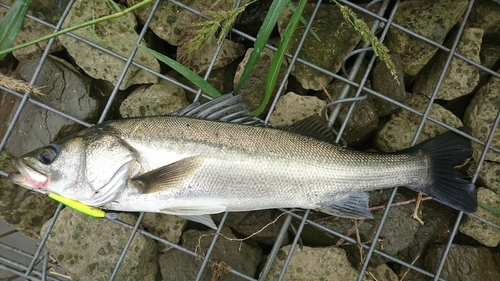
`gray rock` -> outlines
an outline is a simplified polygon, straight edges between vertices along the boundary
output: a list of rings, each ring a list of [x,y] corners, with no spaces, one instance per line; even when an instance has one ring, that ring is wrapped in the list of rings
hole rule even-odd
[[[413,139],[418,126],[421,121],[421,117],[405,110],[401,110],[391,116],[391,119],[377,132],[374,144],[377,149],[386,152],[392,152],[401,150],[409,147]],[[463,126],[459,118],[438,104],[433,104],[429,116],[435,119],[448,124],[453,127],[457,128]],[[446,129],[430,121],[425,123],[417,142],[418,143],[446,132]],[[423,113],[429,101],[428,97],[413,94],[407,96],[406,105]]]
[[[116,264],[129,238],[131,230],[110,221],[91,217],[66,207],[61,212],[48,238],[46,245],[59,264],[68,271],[73,280],[109,280]],[[136,234],[119,270],[115,280],[155,280],[158,271],[156,242],[140,234]],[[119,214],[119,220],[132,224],[136,222],[136,217],[130,214]],[[49,220],[40,231],[44,234],[50,222]]]
[[[472,280],[491,281],[500,280],[500,271],[498,265],[498,257],[492,255],[489,249],[485,247],[476,247],[453,244],[452,245],[445,262],[440,277],[446,280]],[[430,272],[435,272],[444,252],[445,245],[437,245],[437,246],[430,248],[425,258],[425,269]]]
[[[333,247],[315,248],[304,246],[300,253],[296,247],[285,274],[283,280],[356,280],[359,275],[359,271],[354,268],[349,262],[346,256],[346,252],[342,248]],[[279,250],[277,257],[274,261],[270,272],[267,279],[268,281],[278,280],[282,269],[288,254],[291,248],[290,246],[284,246]],[[365,276],[362,280],[368,280]]]
[[[487,188],[500,196],[500,163],[488,161],[483,161],[481,168],[479,171],[478,176],[476,183],[477,186],[483,186]],[[464,169],[466,174],[470,176],[474,174],[477,167],[477,162],[471,161],[466,165]]]
[[[500,229],[497,228],[484,223],[468,215],[461,223],[459,231],[475,239],[485,246],[492,247],[496,247],[500,242]],[[492,191],[482,187],[478,188],[478,201],[484,204],[500,210],[500,195],[496,194]],[[497,214],[480,206],[479,207],[475,214],[482,218],[483,218],[500,226],[500,216]]]
[[[315,97],[309,96],[300,96],[292,92],[290,92],[280,97],[272,114],[269,121],[271,125],[276,126],[283,126],[290,125],[296,122],[306,118],[314,114],[320,114],[322,109],[327,103]]]
[[[111,82],[116,85],[118,79],[125,65],[125,61],[105,53],[69,36],[59,36],[61,42],[78,65],[89,75],[94,78],[106,80]],[[95,32],[91,26],[73,31],[73,33],[116,53],[125,57],[129,56],[134,46],[130,41],[137,42],[137,34],[132,28],[136,27],[137,23],[133,14],[130,13],[125,16],[126,20],[122,19],[106,21],[95,25]],[[63,24],[63,28],[71,27],[96,18],[109,15],[117,11],[105,2],[100,1],[96,2],[89,0],[77,0],[70,11],[67,18]],[[119,88],[123,90],[134,84],[141,84],[156,83],[159,77],[131,65]],[[159,72],[160,68],[159,64],[155,58],[139,48],[133,60],[151,69]]]
[[[189,41],[193,36],[193,32],[200,28],[193,25],[203,20],[200,16],[169,2],[160,4],[149,26],[156,35],[170,44],[176,46],[181,46]],[[219,1],[216,6],[212,0],[200,0],[193,3],[187,4],[203,12],[210,11],[228,11],[232,9],[234,4],[232,0],[225,0]],[[144,24],[150,13],[154,3],[145,6],[135,12],[139,20]],[[128,5],[133,5],[138,3],[132,0],[127,0]],[[241,6],[251,1],[246,0],[241,2]]]
[[[206,72],[212,60],[218,45],[215,37],[212,37],[211,41],[200,48],[191,54],[187,53],[187,48],[177,48],[177,54],[178,62],[187,67],[196,73],[201,74]],[[243,45],[226,39],[224,38],[221,49],[217,57],[213,69],[219,69],[228,65],[238,58],[245,54],[245,49]]]
[[[498,44],[485,44],[483,43],[481,47],[480,56],[481,61],[481,65],[482,65],[489,69],[498,69],[500,66],[500,49],[498,48]],[[484,71],[480,70],[480,75],[479,86],[486,84],[488,80],[491,75]]]
[[[242,86],[239,92],[244,94],[245,92],[244,99],[248,107],[254,110],[260,106],[264,98],[266,78],[272,61],[274,57],[275,52],[265,48],[260,54],[260,56],[251,73]],[[243,60],[238,66],[236,73],[234,76],[234,86],[236,86],[240,80],[253,48],[249,48],[247,51]],[[277,83],[281,83],[284,77],[287,66],[286,60],[283,60],[277,80]],[[268,103],[264,112],[265,113],[267,112],[275,96],[279,86],[277,84],[274,89],[269,103]]]
[[[397,257],[406,262],[414,265],[420,268],[423,268],[424,257],[430,245],[439,241],[443,241],[447,240],[456,220],[456,211],[440,203],[433,200],[426,201],[422,201],[420,207],[421,213],[419,213],[419,217],[424,221],[424,225],[420,226],[419,230],[415,234],[409,246],[397,253]],[[404,266],[400,266],[396,265],[394,269],[400,277],[406,273],[405,281],[420,281],[427,280],[427,276],[413,270],[408,270],[408,268]],[[414,208],[414,203],[410,205]]]
[[[237,238],[232,233],[229,228],[224,227],[221,235],[218,239],[210,257],[211,261],[202,276],[201,280],[219,280],[223,281],[234,280],[243,280],[227,271],[230,269],[234,269],[249,276],[255,276],[257,265],[262,261],[262,250],[254,244],[233,240],[229,240]],[[203,261],[202,258],[196,258],[175,249],[172,249],[160,256],[160,266],[163,280],[195,280],[197,275]],[[215,231],[211,230],[205,231],[189,230],[182,235],[182,243],[183,247],[196,252],[201,257],[205,256],[206,252],[212,241]]]
[[[367,270],[377,279],[374,280],[383,281],[398,281],[399,279],[398,277],[391,269],[387,264],[382,264],[371,270]]]
[[[6,178],[0,176],[0,218],[16,229],[20,231],[25,235],[34,239],[40,239],[40,230],[42,226],[53,214],[58,204],[57,202],[40,193],[30,191],[22,187],[16,185]],[[11,159],[2,152],[0,155],[0,170],[7,172],[15,172],[11,164]]]
[[[163,115],[172,113],[188,106],[189,102],[187,101],[184,89],[167,81],[162,79],[159,83],[148,86],[142,86],[134,90],[120,105],[120,115],[125,118],[136,117]]]
[[[27,13],[36,17],[46,22],[56,25],[69,1],[70,0],[60,0],[56,1],[44,2],[43,4],[37,3],[29,6]],[[16,46],[25,43],[54,32],[54,29],[50,27],[35,21],[27,17],[25,17],[23,24],[14,41],[13,46]],[[23,60],[41,56],[45,50],[48,42],[48,39],[12,52],[13,55],[19,60]],[[59,40],[56,36],[54,43],[51,47],[50,52],[52,53],[60,51],[64,49]],[[0,22],[8,11],[6,9],[0,9]],[[1,2],[10,6],[15,2],[12,0],[6,0]]]
[[[485,141],[489,135],[493,123],[496,117],[497,112],[500,107],[500,78],[491,77],[488,83],[479,89],[470,103],[464,115],[464,124],[472,128],[472,135],[480,140]],[[490,150],[489,149],[486,155],[486,160],[500,162],[500,154]],[[472,144],[474,150],[473,157],[475,159],[479,159],[484,147],[474,142]],[[500,131],[497,130],[493,138],[491,145],[494,147],[500,147]]]
[[[404,79],[402,67],[400,60],[400,55],[392,53],[390,56],[395,66],[397,77],[397,79],[394,78],[383,61],[377,60],[377,61],[373,70],[371,82],[373,90],[387,97],[395,100],[399,102],[404,103],[406,99],[406,93],[404,83]],[[373,101],[375,105],[376,110],[379,117],[388,115],[393,113],[399,109],[399,106],[395,105],[380,98],[373,97]]]
[[[469,16],[468,20],[473,27],[480,28],[484,29],[484,40],[485,42],[498,44],[500,41],[500,5],[497,1],[485,0],[479,0],[475,1]]]
[[[230,227],[235,232],[239,234],[243,237],[248,237],[252,240],[261,243],[269,245],[273,245],[280,230],[285,217],[284,215],[280,216],[282,213],[276,210],[259,210],[261,211],[245,212],[230,212],[225,222],[225,226]],[[219,214],[211,215],[217,225],[224,214]],[[285,236],[284,244],[288,243],[288,236]]]
[[[473,66],[458,58],[453,57],[449,65],[448,69],[436,96],[437,99],[451,100],[468,94],[472,92],[479,81],[479,69],[475,66]],[[435,88],[441,73],[450,53],[440,50],[436,54],[425,68],[415,82],[413,89],[414,93],[422,94],[430,98]],[[475,28],[469,28],[463,30],[456,52],[480,64],[480,52],[483,30]],[[445,42],[445,46],[451,47],[452,43],[456,36],[455,35]]]
[[[462,16],[466,9],[468,1],[464,0],[448,0],[438,1],[414,0],[400,3],[398,10],[394,18],[394,22],[406,28],[440,44],[443,42],[448,32]],[[390,28],[384,43],[392,52],[400,54],[404,73],[411,78],[418,74],[423,67],[424,67],[439,49],[407,33],[395,28]]]
[[[38,99],[45,104],[79,119],[92,123],[98,119],[101,107],[98,101],[91,96],[91,85],[89,79],[80,74],[63,60],[49,56],[43,66],[35,85],[42,92],[43,96],[33,98]],[[57,114],[28,102],[24,108],[9,140],[5,148],[7,152],[14,156],[18,156],[74,133],[82,129],[82,125],[77,125],[72,121]],[[30,81],[37,66],[40,62],[40,58],[20,62],[17,71],[25,81]]]
[[[146,213],[142,221],[142,224],[147,231],[162,238],[175,244],[179,243],[182,233],[187,225],[187,220],[178,216],[164,214],[158,213]],[[158,243],[158,252],[163,253],[172,248],[171,247],[162,243]]]
[[[346,54],[352,51],[361,38],[358,32],[351,27],[350,23],[345,20],[337,5],[324,5],[318,12],[314,20],[313,25],[321,43],[309,33],[300,52],[299,57],[307,61],[334,73],[340,71],[342,60]],[[322,90],[321,86],[326,86],[333,80],[332,76],[323,73],[301,64],[296,64],[292,70],[292,74],[302,85],[305,89]],[[278,29],[282,37],[293,13],[290,8],[286,7],[283,12],[278,21]],[[292,54],[297,48],[298,43],[304,32],[304,28],[298,28],[294,34],[286,51]],[[303,14],[304,18],[309,18],[316,4],[306,4]]]
[[[378,117],[372,95],[368,95],[364,90],[360,95],[367,95],[367,98],[356,102],[354,108],[353,112],[348,120],[346,128],[342,136],[347,143],[348,147],[357,144],[363,141],[372,136],[372,135],[378,126]],[[340,99],[340,95],[345,84],[342,80],[337,80],[327,86],[326,89],[330,94],[333,100],[337,100]],[[335,124],[343,124],[347,117],[351,103],[343,104]],[[350,87],[347,97],[354,97],[357,90],[355,87]],[[366,87],[371,88],[369,81],[365,85]],[[358,80],[362,80],[360,76]],[[330,110],[334,108],[330,106]],[[359,74],[363,73],[362,70]]]

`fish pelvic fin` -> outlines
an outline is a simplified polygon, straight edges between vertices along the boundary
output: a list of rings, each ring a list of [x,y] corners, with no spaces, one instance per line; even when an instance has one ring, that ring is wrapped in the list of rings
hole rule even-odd
[[[202,166],[204,158],[198,155],[199,156],[191,156],[143,174],[132,179],[133,184],[137,187],[142,194],[150,194],[159,192],[180,186]]]
[[[477,209],[477,190],[475,185],[467,179],[467,177],[454,169],[454,166],[461,164],[473,154],[470,139],[450,131],[433,138],[425,141],[417,145],[401,152],[410,152],[418,150],[423,151],[430,160],[431,178],[431,182],[424,186],[408,186],[432,197],[442,203],[458,210],[468,213],[474,213]],[[469,127],[463,127],[458,129],[468,134],[472,133]]]
[[[332,202],[328,202],[320,204],[321,206],[317,208],[317,210],[328,214],[340,217],[355,219],[369,219],[373,218],[369,209],[369,195],[366,193],[353,193]]]

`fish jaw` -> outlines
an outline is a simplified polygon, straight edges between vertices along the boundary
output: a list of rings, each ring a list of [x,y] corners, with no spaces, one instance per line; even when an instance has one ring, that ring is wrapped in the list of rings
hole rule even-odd
[[[10,173],[8,178],[16,184],[26,188],[34,190],[39,192],[46,193],[46,185],[48,181],[48,176],[40,172],[26,164],[22,159],[18,159],[15,163],[15,165],[19,172],[17,173]]]

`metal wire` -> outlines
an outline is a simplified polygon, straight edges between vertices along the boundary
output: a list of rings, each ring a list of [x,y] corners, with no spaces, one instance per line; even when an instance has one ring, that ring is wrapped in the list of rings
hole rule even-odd
[[[316,14],[323,2],[318,0],[314,11],[295,52],[285,54],[290,60],[290,65],[271,105],[271,112],[285,89],[285,82],[289,76],[294,65],[302,64],[326,74],[346,83],[345,94],[338,100],[324,108],[339,104],[330,116],[331,124],[336,119],[341,106],[350,101],[348,114],[339,131],[340,138],[354,109],[354,103],[364,98],[360,93],[363,91],[423,117],[413,139],[413,145],[420,134],[425,122],[432,122],[463,135],[463,133],[439,121],[429,117],[431,106],[444,79],[446,71],[452,58],[457,58],[493,76],[500,78],[499,74],[455,52],[461,34],[474,3],[470,1],[451,48],[446,47],[399,25],[392,21],[397,10],[399,1],[395,3],[389,16],[385,19],[384,15],[390,1],[372,1],[383,2],[379,11],[375,13],[346,0],[339,0],[340,3],[348,6],[365,16],[372,16],[375,20],[371,30],[375,32],[380,22],[385,24],[381,36],[383,40],[389,28],[395,28],[400,30],[449,53],[448,57],[427,107],[423,113],[365,87],[365,83],[375,58],[372,57],[360,83],[353,82],[365,53],[371,49],[361,47],[347,56],[358,54],[354,67],[346,78],[310,63],[298,57],[299,52]],[[359,245],[368,251],[359,275],[358,280],[362,279],[373,254],[379,255],[391,261],[437,280],[444,280],[439,277],[456,233],[463,214],[460,212],[447,243],[437,271],[429,272],[376,249],[378,237],[383,229],[390,207],[396,194],[397,187],[392,192],[373,239],[369,245]],[[286,210],[281,211],[288,212],[260,276],[260,280],[265,280],[270,272],[271,267],[285,237],[292,218],[298,218],[301,222],[280,275],[280,281],[284,278],[289,263],[294,254],[294,250],[305,223],[320,230],[343,239],[352,244],[357,244],[355,240],[308,219],[309,209],[302,215]],[[60,204],[35,254],[31,258],[31,263],[27,266],[21,265],[0,254],[0,268],[25,277],[30,280],[59,280],[51,276],[47,276],[47,267],[52,266],[48,260],[48,252],[44,253],[43,259],[40,259],[45,243],[62,207]],[[69,36],[124,61],[125,65],[99,120],[103,121],[109,110],[121,83],[130,66],[132,65],[177,85],[195,94],[197,100],[201,96],[208,98],[198,89],[194,89],[133,61],[137,48],[133,48],[130,56],[126,58],[78,36],[70,33]],[[141,213],[134,225],[128,224],[115,219],[108,220],[133,230],[121,255],[118,259],[110,280],[114,279],[119,272],[123,260],[135,235],[143,235],[187,254],[195,258],[200,256],[181,246],[138,228],[145,213]],[[0,152],[4,148],[25,105],[29,102],[86,126],[90,124],[59,111],[29,97],[29,93],[19,93],[1,86],[2,90],[19,97],[21,101],[0,144]],[[499,111],[486,142],[470,137],[474,141],[485,146],[472,180],[476,180],[488,150],[500,152],[500,148],[490,146],[500,119]],[[203,273],[211,259],[211,255],[227,216],[225,213],[213,238],[195,280],[201,280]],[[58,24],[54,26],[30,15],[26,16],[57,31],[71,9],[73,1],[71,1],[65,10]],[[46,59],[53,41],[51,39],[30,82],[31,86],[37,78],[42,66]],[[136,42],[140,43],[159,4],[157,0]],[[208,17],[201,12],[182,3],[172,0],[171,3],[203,17]],[[219,44],[204,78],[208,80],[221,47]],[[256,280],[257,276],[249,276],[230,268],[230,273],[248,280]],[[254,42],[255,38],[237,29],[232,29],[232,33],[239,35]],[[473,214],[471,216],[496,228],[500,226]],[[357,89],[354,97],[346,97],[350,86]],[[42,272],[33,268],[42,261]],[[0,175],[5,177],[9,174],[0,170]],[[276,52],[276,47],[265,45],[270,49]],[[8,8],[8,6],[0,3],[0,7]],[[266,117],[266,123],[269,119],[270,113]],[[7,246],[16,251],[15,247]]]

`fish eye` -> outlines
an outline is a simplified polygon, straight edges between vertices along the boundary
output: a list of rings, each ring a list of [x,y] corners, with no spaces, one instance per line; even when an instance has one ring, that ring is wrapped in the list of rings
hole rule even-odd
[[[57,147],[54,145],[50,145],[41,149],[38,155],[38,159],[41,163],[46,165],[50,164],[55,160],[57,156],[59,151]]]

